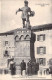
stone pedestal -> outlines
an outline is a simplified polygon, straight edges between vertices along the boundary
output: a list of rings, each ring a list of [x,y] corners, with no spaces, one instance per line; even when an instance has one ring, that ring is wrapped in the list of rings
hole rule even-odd
[[[20,64],[22,61],[23,59],[26,63],[26,66],[28,62],[31,58],[32,60],[35,59],[34,52],[34,46],[35,36],[32,32],[31,30],[27,29],[18,29],[20,30],[16,31],[14,36],[15,42],[15,50],[14,57],[16,64],[16,66],[17,68],[20,67]],[[20,69],[16,69],[19,70],[20,70]],[[19,66],[18,66],[18,65],[19,65]]]

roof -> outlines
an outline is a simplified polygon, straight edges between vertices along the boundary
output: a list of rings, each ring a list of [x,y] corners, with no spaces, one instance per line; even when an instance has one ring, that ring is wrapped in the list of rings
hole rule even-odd
[[[52,29],[52,24],[43,24],[45,25],[40,25],[31,27],[31,30],[34,32],[39,31],[48,30]],[[18,28],[16,29],[2,33],[0,33],[0,35],[10,35],[14,34],[15,31],[21,31],[19,30],[24,31],[29,29],[23,28]]]
[[[37,31],[49,30],[52,29],[52,24],[43,24],[45,25],[33,26],[32,29],[34,32]]]

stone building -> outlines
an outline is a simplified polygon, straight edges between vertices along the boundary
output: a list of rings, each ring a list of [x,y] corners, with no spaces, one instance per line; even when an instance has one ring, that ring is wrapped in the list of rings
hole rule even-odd
[[[44,24],[46,25],[34,26],[30,28],[32,29],[20,28],[13,30],[3,33],[0,33],[0,67],[1,69],[3,65],[3,68],[8,68],[7,67],[7,63],[8,59],[13,58],[14,58],[17,65],[18,66],[19,66],[19,65],[23,59],[24,59],[26,63],[26,65],[30,58],[31,60],[36,59],[36,62],[39,63],[39,70],[43,70],[43,71],[47,69],[48,67],[49,69],[49,64],[48,63],[50,58],[52,58],[52,49],[51,51],[52,47],[52,24]],[[18,68],[20,67],[16,67]],[[5,67],[4,66],[5,64]]]
[[[36,31],[36,32],[34,32],[36,36],[36,41],[35,41],[35,45],[34,46],[35,46],[35,58],[36,58],[36,62],[38,62],[39,63],[39,70],[42,71],[43,74],[49,68],[49,60],[52,58],[52,29],[50,28],[50,25],[47,25],[47,28],[46,28],[46,25],[44,25],[45,30],[43,29],[42,31]],[[43,28],[43,25],[42,28]],[[52,26],[51,27],[52,27]],[[49,28],[50,28],[50,29]]]

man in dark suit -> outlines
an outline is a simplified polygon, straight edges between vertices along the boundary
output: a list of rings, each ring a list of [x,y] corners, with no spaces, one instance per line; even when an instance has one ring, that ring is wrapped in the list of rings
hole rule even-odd
[[[26,64],[23,59],[20,65],[21,67],[21,76],[24,69],[26,72]]]
[[[16,73],[16,69],[14,59],[12,59],[10,63],[10,65],[11,75],[15,75]]]

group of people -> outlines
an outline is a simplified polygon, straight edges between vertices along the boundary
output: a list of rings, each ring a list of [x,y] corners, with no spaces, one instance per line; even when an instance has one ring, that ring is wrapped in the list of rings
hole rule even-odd
[[[36,64],[35,60],[34,62],[30,60],[29,60],[27,64],[26,63],[23,59],[22,62],[20,64],[21,75],[26,74],[30,75],[35,74],[37,74],[39,67],[39,66],[40,65]],[[16,73],[16,65],[14,61],[14,58],[11,62],[10,60],[10,67],[11,75],[15,75]]]
[[[20,65],[21,69],[21,74],[22,76],[23,72],[26,72],[24,73],[30,75],[37,74],[38,70],[39,70],[39,66],[40,65],[36,64],[35,60],[34,62],[30,60],[29,61],[27,64],[27,67],[26,65],[26,61],[25,63],[23,59]]]

